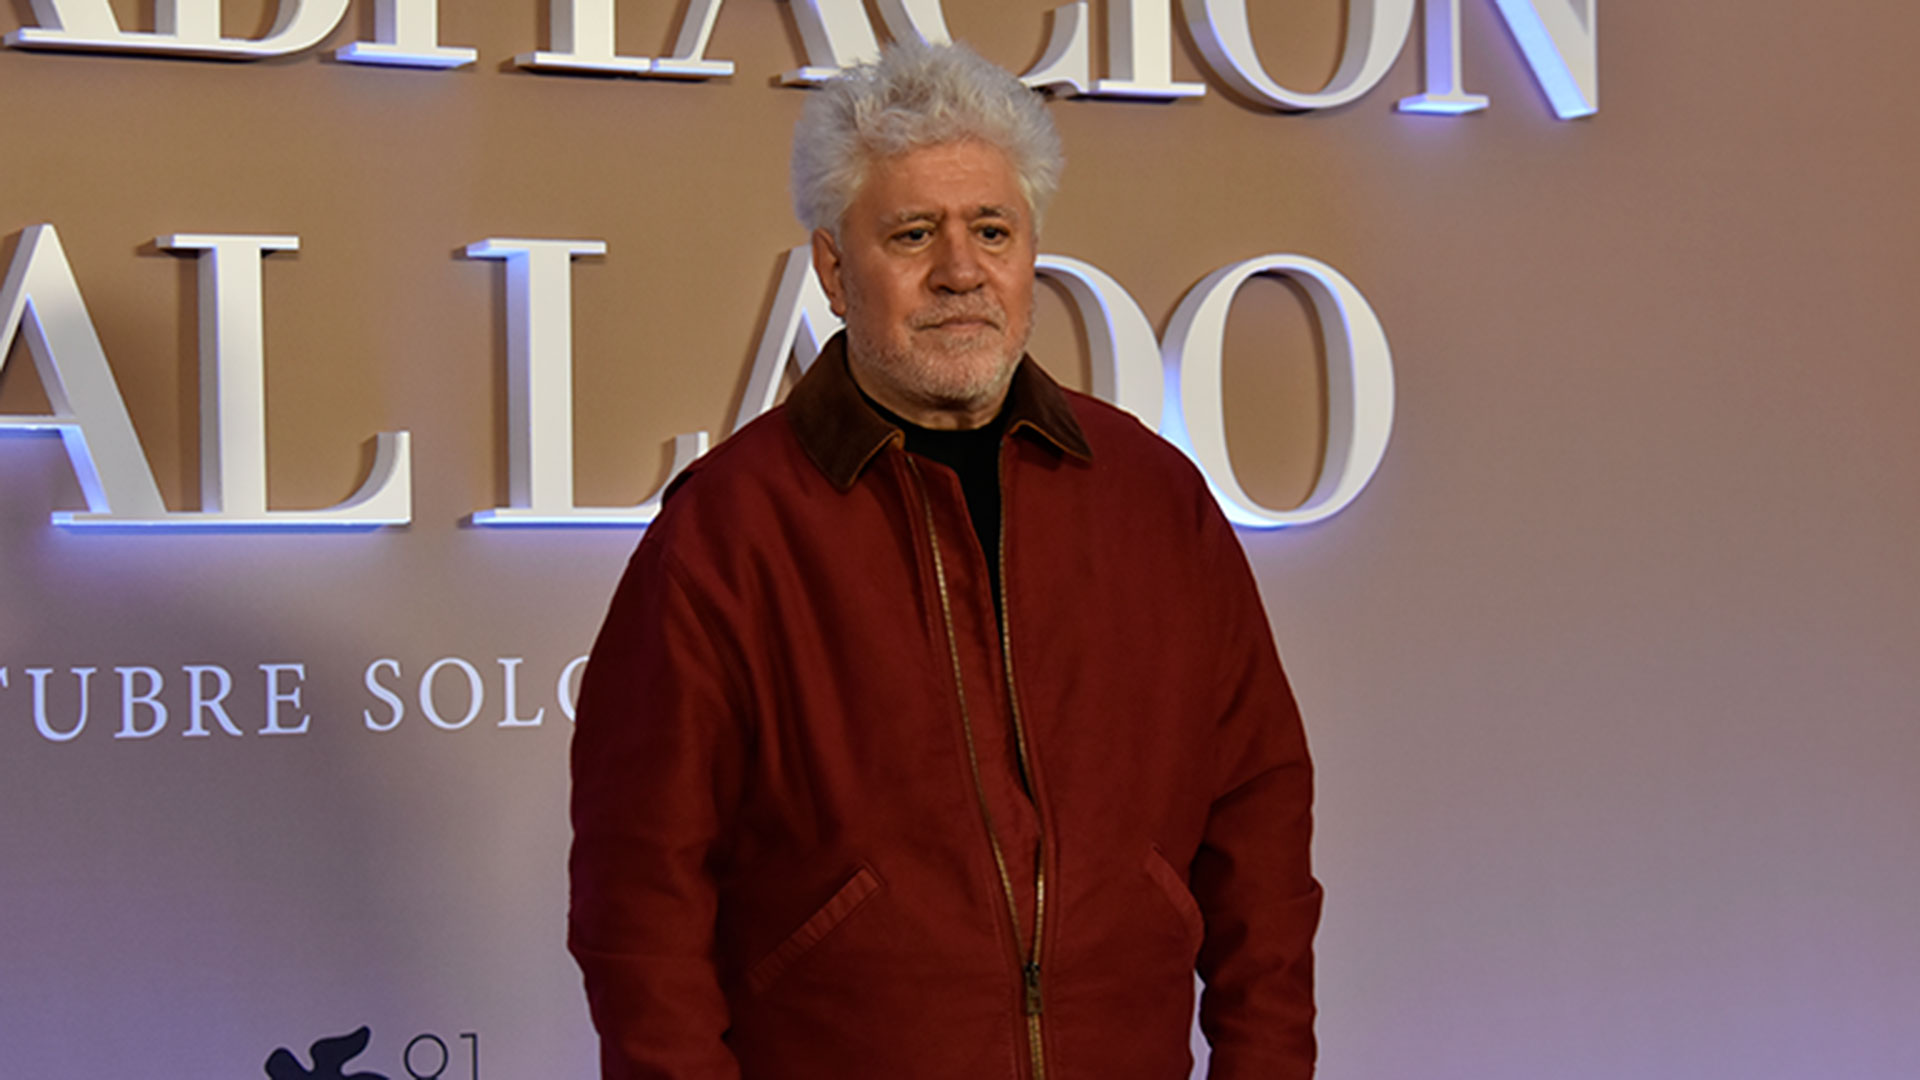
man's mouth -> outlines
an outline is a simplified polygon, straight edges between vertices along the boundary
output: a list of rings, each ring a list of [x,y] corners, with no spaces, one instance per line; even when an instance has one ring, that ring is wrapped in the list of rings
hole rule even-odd
[[[915,321],[915,329],[932,329],[966,331],[986,329],[1000,329],[1000,321],[993,316],[988,314],[963,314],[919,319]]]

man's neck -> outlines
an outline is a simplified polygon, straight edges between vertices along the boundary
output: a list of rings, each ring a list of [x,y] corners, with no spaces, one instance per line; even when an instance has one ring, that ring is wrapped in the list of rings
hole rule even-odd
[[[1006,400],[1006,390],[992,400],[977,405],[952,403],[931,404],[887,399],[868,391],[869,398],[894,415],[918,427],[933,431],[964,431],[982,428],[990,424],[999,414]]]
[[[1012,385],[1010,377],[990,398],[974,402],[954,402],[919,400],[906,397],[879,383],[877,379],[862,379],[855,364],[849,362],[848,371],[856,386],[867,399],[893,416],[921,428],[936,431],[952,431],[971,430],[987,426],[1001,413]]]

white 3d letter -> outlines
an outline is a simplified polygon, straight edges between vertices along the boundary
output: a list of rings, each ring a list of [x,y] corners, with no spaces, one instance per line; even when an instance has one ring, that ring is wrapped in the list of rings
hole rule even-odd
[[[689,0],[676,40],[674,55],[655,60],[652,74],[664,77],[699,79],[732,76],[735,64],[729,60],[708,60],[704,56],[723,0]]]
[[[1077,1],[1055,8],[1050,13],[1051,28],[1042,56],[1029,71],[1019,77],[1029,87],[1049,89],[1064,96],[1077,96],[1089,93],[1096,85],[1091,73],[1088,0]]]
[[[335,51],[338,60],[356,63],[441,69],[464,66],[475,62],[478,53],[472,48],[440,46],[438,39],[438,0],[376,0],[376,42],[354,42]]]
[[[604,255],[604,241],[490,238],[467,246],[467,256],[506,261],[509,410],[509,506],[476,512],[471,520],[480,525],[633,525],[649,523],[657,513],[666,485],[636,506],[615,508],[577,507],[573,504],[572,368],[570,262],[575,255]],[[708,432],[676,435],[667,483],[708,448]]]
[[[30,0],[40,26],[15,30],[4,37],[7,44],[17,47],[192,56],[232,59],[252,59],[288,55],[314,46],[337,26],[347,10],[349,0],[279,0],[276,22],[264,39],[222,38],[220,0],[155,0],[155,33],[123,31],[107,0]]]
[[[1597,0],[1493,0],[1533,74],[1559,119],[1576,119],[1598,111],[1597,62]],[[1487,97],[1465,93],[1460,72],[1459,0],[1425,0],[1425,93],[1403,99],[1397,108],[1407,112],[1454,114],[1476,111],[1487,107]]]
[[[1424,93],[1404,98],[1397,105],[1398,111],[1445,115],[1458,115],[1485,109],[1490,101],[1486,96],[1467,93],[1463,87],[1459,36],[1460,16],[1460,0],[1425,0],[1423,34],[1424,53],[1423,70],[1426,88]]]
[[[407,431],[378,433],[370,474],[355,493],[337,506],[317,510],[271,511],[267,509],[264,343],[261,263],[266,252],[298,249],[297,236],[177,234],[155,238],[161,249],[199,251],[200,420],[202,512],[170,514],[153,525],[261,528],[364,527],[405,524],[411,519],[410,445]],[[117,516],[74,515],[73,524],[121,524]]]
[[[1123,73],[1116,93],[1097,86],[1090,72],[1088,0],[1079,0],[1052,10],[1052,29],[1041,59],[1020,79],[1031,87],[1054,89],[1070,96],[1091,93],[1096,96],[1171,97],[1203,92],[1205,87],[1167,82],[1158,94],[1149,92],[1154,68],[1151,17],[1129,21],[1126,14],[1115,14],[1115,25],[1141,23],[1148,32],[1137,40],[1129,30],[1111,46],[1116,52],[1124,47],[1130,59],[1145,54],[1140,77]],[[780,75],[784,85],[812,87],[834,77],[845,67],[878,59],[879,40],[860,0],[792,0],[790,5],[806,54],[808,64]],[[940,0],[875,0],[881,17],[893,40],[913,40],[940,45],[951,41]],[[1113,0],[1134,7],[1159,7],[1163,14],[1171,0]],[[1158,46],[1170,64],[1171,37]],[[1131,90],[1125,89],[1128,78],[1139,83]],[[1115,67],[1115,71],[1133,72],[1133,67]]]
[[[550,0],[550,50],[518,55],[514,61],[520,67],[539,70],[579,71],[638,75],[648,73],[654,64],[651,58],[616,56],[614,0]]]
[[[550,13],[551,50],[522,54],[514,58],[517,66],[535,70],[647,76],[687,79],[707,79],[732,75],[734,68],[732,61],[706,59],[705,54],[723,0],[688,0],[672,57],[658,58],[616,55],[614,0],[551,0]]]
[[[1110,77],[1098,81],[1093,96],[1150,100],[1168,100],[1205,94],[1205,84],[1173,82],[1172,62],[1171,0],[1107,0],[1107,67]]]
[[[733,428],[735,432],[774,406],[790,359],[797,363],[801,372],[808,370],[825,343],[842,325],[814,272],[809,244],[793,247],[786,255],[781,281],[764,327]]]
[[[0,295],[0,374],[17,333],[24,325],[31,356],[53,411],[47,415],[0,416],[0,433],[49,431],[59,433],[94,520],[143,523],[165,516],[165,507],[54,227],[43,223],[23,230]],[[52,519],[69,524],[74,515],[58,511]]]
[[[1227,517],[1238,525],[1258,527],[1302,525],[1327,519],[1353,501],[1375,473],[1385,453],[1393,421],[1394,383],[1390,352],[1384,329],[1364,297],[1348,279],[1324,263],[1298,255],[1268,255],[1236,263],[1208,275],[1183,298],[1170,321],[1163,347],[1169,390],[1162,433],[1190,454],[1205,474]],[[1262,273],[1291,278],[1307,291],[1325,340],[1327,396],[1327,438],[1321,470],[1313,490],[1298,508],[1279,512],[1260,505],[1245,492],[1234,474],[1225,431],[1222,367],[1227,316],[1237,292],[1246,281]]]
[[[1088,263],[1060,255],[1040,255],[1036,262],[1037,275],[1060,284],[1069,296],[1085,330],[1089,347],[1093,395],[1129,412],[1150,426],[1157,425],[1162,414],[1164,385],[1158,343],[1149,320],[1132,297],[1114,278]]]
[[[1414,0],[1348,0],[1347,30],[1342,62],[1327,86],[1316,92],[1299,92],[1282,87],[1264,71],[1254,46],[1248,19],[1247,0],[1181,0],[1190,30],[1209,66],[1220,78],[1249,98],[1279,110],[1300,111],[1329,108],[1351,103],[1375,87],[1384,77],[1403,48],[1411,29]]]
[[[879,43],[860,0],[791,0],[789,6],[802,39],[808,64],[781,74],[782,84],[800,86],[816,85],[836,76],[842,68],[878,59]],[[918,31],[913,36],[930,43],[943,43],[949,40],[936,0],[932,3],[938,22],[933,26],[912,26],[912,22],[926,3],[914,3],[910,8],[900,0],[890,0],[885,17],[899,20],[892,30],[899,37],[906,28]]]

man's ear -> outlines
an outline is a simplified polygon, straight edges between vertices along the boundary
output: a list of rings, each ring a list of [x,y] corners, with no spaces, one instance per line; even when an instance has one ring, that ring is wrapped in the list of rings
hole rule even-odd
[[[843,262],[842,255],[832,235],[827,229],[819,228],[814,231],[811,238],[812,260],[816,276],[829,299],[831,308],[834,314],[844,319],[847,313],[844,284],[841,277]]]

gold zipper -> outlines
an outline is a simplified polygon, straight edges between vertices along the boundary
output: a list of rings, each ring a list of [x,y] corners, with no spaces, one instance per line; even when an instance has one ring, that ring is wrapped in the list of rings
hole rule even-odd
[[[1015,680],[1010,633],[1010,613],[1007,602],[1006,543],[1007,519],[1005,453],[1003,447],[997,459],[1000,512],[997,532],[998,608],[1004,675],[1018,763],[1036,814],[1035,888],[1036,894],[1033,934],[1024,973],[1030,1050],[1034,1080],[1044,1080],[1045,1076],[1041,1022],[1043,1004],[1040,963],[1046,900],[1046,834],[1033,779],[1033,774]]]
[[[951,610],[951,604],[935,520],[924,478],[910,454],[906,457],[921,498],[971,772],[977,799],[1009,913],[1013,932],[1016,963],[1020,963],[1023,982],[1023,1009],[1026,1019],[1033,1080],[1045,1080],[1041,1023],[1043,1000],[1039,957],[1045,905],[1045,827],[1040,827],[1036,859],[1036,912],[1031,945],[1023,943],[1017,901],[984,788],[976,742],[964,687],[964,677]],[[1005,509],[1003,500],[998,542],[998,558],[1001,571],[999,606],[1003,667],[1008,689],[1018,760],[1031,797],[1031,775],[1025,737],[1020,720],[1014,684],[1007,623],[1005,585]]]

